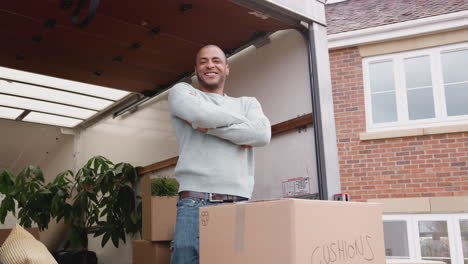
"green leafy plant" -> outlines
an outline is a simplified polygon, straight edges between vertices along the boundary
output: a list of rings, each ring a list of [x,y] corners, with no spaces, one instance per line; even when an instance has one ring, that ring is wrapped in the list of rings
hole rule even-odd
[[[30,166],[24,169],[16,176],[6,170],[0,173],[0,193],[5,195],[0,206],[0,222],[4,223],[6,217],[9,212],[16,216],[23,227],[30,227],[35,222],[40,230],[47,229],[51,220],[55,218],[57,222],[63,219],[71,228],[70,245],[76,249],[86,250],[88,246],[88,234],[92,234],[96,237],[102,236],[101,244],[103,248],[110,239],[117,248],[120,240],[126,243],[126,234],[131,233],[141,232],[141,197],[137,196],[134,190],[136,184],[139,179],[135,168],[127,163],[114,164],[103,156],[94,156],[75,174],[69,170],[61,173],[50,183],[45,184],[42,172],[38,167]],[[15,203],[19,209],[16,215]]]
[[[176,180],[172,178],[156,178],[151,180],[151,195],[154,196],[176,196],[178,193],[179,184],[178,184],[177,180]]]
[[[0,193],[5,195],[0,206],[0,222],[3,224],[9,211],[16,215],[16,203],[19,210],[17,216],[22,226],[31,227],[33,222],[37,224],[39,229],[43,230],[47,228],[51,218],[56,218],[59,220],[69,213],[71,208],[65,201],[70,198],[68,189],[71,182],[64,174],[59,174],[52,182],[45,184],[42,172],[38,167],[32,166],[28,166],[19,173],[15,178],[11,172],[5,170],[0,173]]]

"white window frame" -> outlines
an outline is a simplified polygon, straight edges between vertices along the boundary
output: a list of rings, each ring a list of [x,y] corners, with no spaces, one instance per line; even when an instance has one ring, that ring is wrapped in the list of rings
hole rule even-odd
[[[408,240],[409,260],[422,260],[420,246],[419,232],[418,221],[446,221],[449,238],[451,263],[454,264],[464,264],[463,252],[460,229],[460,220],[468,220],[468,213],[461,213],[457,214],[417,214],[385,215],[383,217],[383,222],[400,221],[406,221]],[[400,257],[386,257],[389,258],[402,258]]]
[[[424,128],[445,125],[451,125],[468,124],[468,115],[447,117],[446,103],[441,60],[441,54],[455,51],[468,49],[468,42],[436,47],[405,52],[382,55],[364,58],[362,61],[363,73],[363,81],[365,97],[366,128],[368,132],[372,132],[416,128]],[[421,56],[430,56],[430,61],[434,106],[435,117],[426,119],[414,120],[409,120],[408,107],[404,69],[404,58],[420,57]],[[398,121],[374,124],[373,119],[370,84],[369,65],[376,62],[393,61],[393,70],[395,85],[397,117]]]
[[[417,259],[416,256],[415,252],[417,251],[417,248],[415,248],[414,238],[416,234],[418,233],[414,234],[414,229],[411,223],[412,223],[412,216],[410,215],[384,215],[383,217],[383,221],[386,222],[397,222],[404,221],[406,224],[407,232],[407,236],[408,234],[407,240],[409,255],[409,259]],[[399,257],[386,257],[389,258],[401,258]]]

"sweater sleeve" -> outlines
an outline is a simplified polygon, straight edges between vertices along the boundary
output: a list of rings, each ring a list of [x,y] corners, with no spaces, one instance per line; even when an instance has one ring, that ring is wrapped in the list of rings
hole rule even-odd
[[[260,103],[255,98],[251,98],[248,110],[246,117],[248,121],[242,123],[234,124],[222,128],[208,129],[207,134],[219,137],[227,140],[235,144],[240,145],[263,146],[269,143],[271,138],[271,126],[269,121],[263,112]]]
[[[169,107],[172,115],[191,123],[193,128],[213,128],[229,126],[229,125],[242,123],[248,121],[245,117],[242,116],[227,110],[213,103],[203,100],[203,99],[196,89],[189,85],[184,83],[178,83],[170,89],[168,97]]]

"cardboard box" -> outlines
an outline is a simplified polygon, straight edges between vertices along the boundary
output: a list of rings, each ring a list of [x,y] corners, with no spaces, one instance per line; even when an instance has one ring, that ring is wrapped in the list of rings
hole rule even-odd
[[[142,231],[144,240],[153,241],[171,241],[173,238],[176,220],[177,208],[176,209],[177,199],[176,195],[167,197],[165,196],[160,197],[154,196],[142,196]]]
[[[151,196],[151,179],[149,175],[142,176],[140,184],[141,194],[142,197]]]
[[[144,240],[153,241],[172,241],[175,227],[177,210],[176,206],[177,202],[177,196],[163,197],[151,196],[151,179],[149,175],[145,175],[141,180],[142,206],[142,236]]]
[[[170,264],[170,242],[154,242],[142,240],[134,240],[132,244],[133,246],[133,254],[132,258],[133,260],[133,264]]]
[[[385,260],[383,235],[382,208],[380,204],[359,203],[349,202],[286,199],[280,200],[230,204],[202,207],[199,212],[200,222],[200,263],[207,264],[257,264],[261,263],[276,264],[321,264],[325,263],[340,264],[384,264]]]

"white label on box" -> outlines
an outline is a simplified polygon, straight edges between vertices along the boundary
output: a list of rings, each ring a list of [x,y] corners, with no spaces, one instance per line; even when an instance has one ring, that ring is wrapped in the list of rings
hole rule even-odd
[[[283,182],[283,197],[293,197],[312,194],[310,192],[310,178],[308,177],[299,177],[297,178],[293,178]]]

